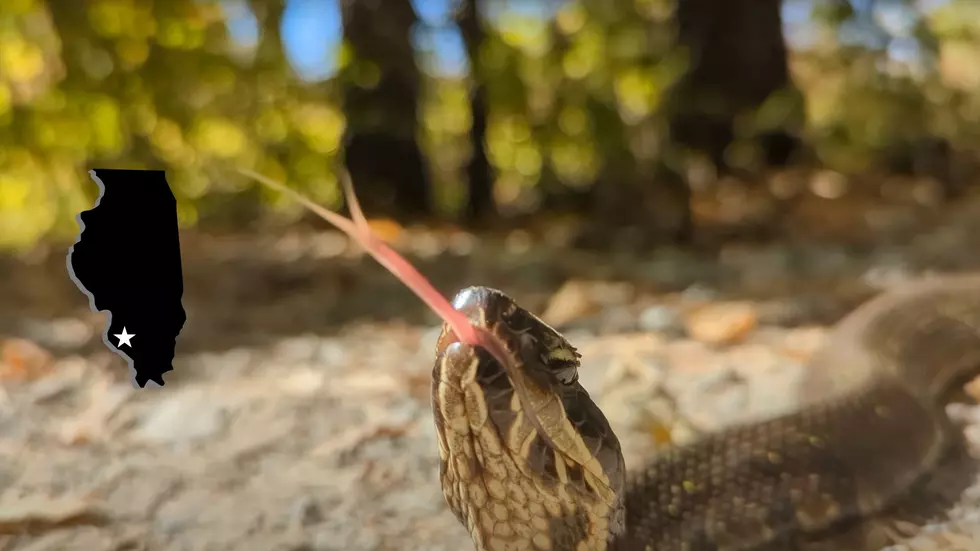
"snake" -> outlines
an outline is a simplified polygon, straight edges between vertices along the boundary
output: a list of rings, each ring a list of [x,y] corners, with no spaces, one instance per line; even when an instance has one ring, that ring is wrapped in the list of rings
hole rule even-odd
[[[461,289],[451,302],[471,323],[496,335],[514,361],[505,367],[483,348],[466,344],[445,324],[437,340],[431,386],[431,403],[439,452],[439,480],[448,507],[469,533],[477,551],[734,551],[792,549],[793,537],[827,534],[849,520],[860,522],[887,509],[941,464],[957,433],[944,407],[980,369],[980,274],[952,274],[913,281],[877,294],[840,319],[807,362],[802,389],[823,389],[823,393],[801,391],[801,404],[790,413],[739,424],[657,452],[643,468],[627,472],[620,443],[605,416],[579,381],[581,355],[567,338],[501,291],[478,286]]]

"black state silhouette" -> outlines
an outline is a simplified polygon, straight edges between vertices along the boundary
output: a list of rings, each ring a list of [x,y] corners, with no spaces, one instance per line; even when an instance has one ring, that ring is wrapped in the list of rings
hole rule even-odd
[[[103,338],[108,348],[127,359],[138,386],[143,388],[149,380],[164,386],[163,374],[172,370],[176,340],[186,320],[186,314],[182,305],[183,283],[175,198],[162,170],[129,170],[97,169],[89,172],[102,191],[95,207],[79,214],[80,238],[70,249],[67,263],[70,277],[88,297],[94,311],[109,311],[109,323]],[[124,331],[133,336],[129,345],[121,343],[117,336]]]

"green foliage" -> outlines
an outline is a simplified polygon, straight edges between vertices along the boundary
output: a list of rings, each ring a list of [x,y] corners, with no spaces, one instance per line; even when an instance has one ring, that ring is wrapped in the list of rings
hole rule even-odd
[[[251,168],[287,181],[334,208],[342,201],[332,172],[346,124],[335,81],[311,83],[298,79],[282,55],[254,62],[231,45],[221,5],[189,0],[93,0],[88,2],[8,0],[0,3],[0,247],[27,247],[46,235],[69,236],[78,231],[72,214],[90,207],[95,190],[85,171],[92,166],[166,168],[178,198],[181,221],[188,226],[231,207],[226,197],[255,197],[284,217],[299,215],[292,205],[231,175],[229,166]],[[687,67],[684,52],[672,48],[671,0],[574,0],[563,3],[550,20],[520,12],[504,12],[489,28],[479,56],[480,73],[456,79],[428,74],[418,112],[422,122],[419,140],[428,158],[441,212],[457,212],[465,195],[462,169],[469,155],[470,110],[468,91],[478,77],[485,86],[489,104],[488,153],[497,177],[497,200],[519,206],[545,186],[589,186],[606,170],[628,172],[631,165],[648,163],[662,152],[648,144],[657,142],[670,91]],[[819,2],[808,32],[815,38],[794,51],[790,66],[803,97],[777,93],[750,119],[755,128],[779,128],[806,102],[806,134],[825,164],[844,171],[859,171],[889,144],[925,135],[943,136],[964,147],[976,147],[980,131],[980,2],[952,0],[925,14],[909,3],[905,13],[911,24],[896,32],[878,25],[887,40],[869,46],[841,40],[841,29],[859,18],[864,25],[883,18],[856,12],[848,1]],[[364,87],[378,80],[377,68],[352,58],[349,48],[339,47],[338,64]],[[897,62],[886,47],[901,40],[922,47],[919,62]]]
[[[876,155],[890,146],[929,136],[945,137],[959,147],[969,147],[980,120],[976,107],[980,89],[980,71],[975,61],[980,49],[980,12],[976,2],[952,0],[927,13],[918,12],[910,5],[905,6],[905,15],[914,19],[911,25],[894,33],[880,26],[876,31],[885,33],[887,47],[879,48],[841,44],[836,28],[860,16],[849,8],[839,11],[840,19],[832,19],[830,29],[813,48],[797,52],[793,65],[795,77],[805,96],[808,114],[808,130],[823,162],[846,172],[858,172],[873,162]],[[915,44],[921,51],[919,58],[910,62],[897,62],[886,48],[901,40]]]

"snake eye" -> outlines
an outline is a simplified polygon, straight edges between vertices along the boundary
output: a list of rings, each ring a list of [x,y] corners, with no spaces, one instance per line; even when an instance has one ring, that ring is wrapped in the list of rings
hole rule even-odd
[[[557,380],[564,385],[570,385],[575,384],[578,380],[578,369],[574,366],[567,366],[554,369],[553,372]]]
[[[579,357],[577,353],[574,349],[569,349],[559,345],[550,347],[542,359],[543,363],[560,383],[567,385],[575,384],[578,380]]]

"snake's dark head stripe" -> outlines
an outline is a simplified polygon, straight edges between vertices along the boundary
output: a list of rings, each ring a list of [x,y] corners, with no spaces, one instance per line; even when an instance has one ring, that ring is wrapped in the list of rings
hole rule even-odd
[[[459,291],[452,304],[475,324],[498,336],[515,359],[516,373],[510,373],[486,352],[460,342],[450,328],[444,327],[436,346],[437,359],[433,372],[432,399],[442,461],[441,480],[448,504],[482,550],[526,549],[584,551],[605,549],[608,540],[624,532],[623,495],[625,472],[620,446],[605,417],[578,382],[579,354],[560,333],[498,291],[483,287],[472,287]]]

